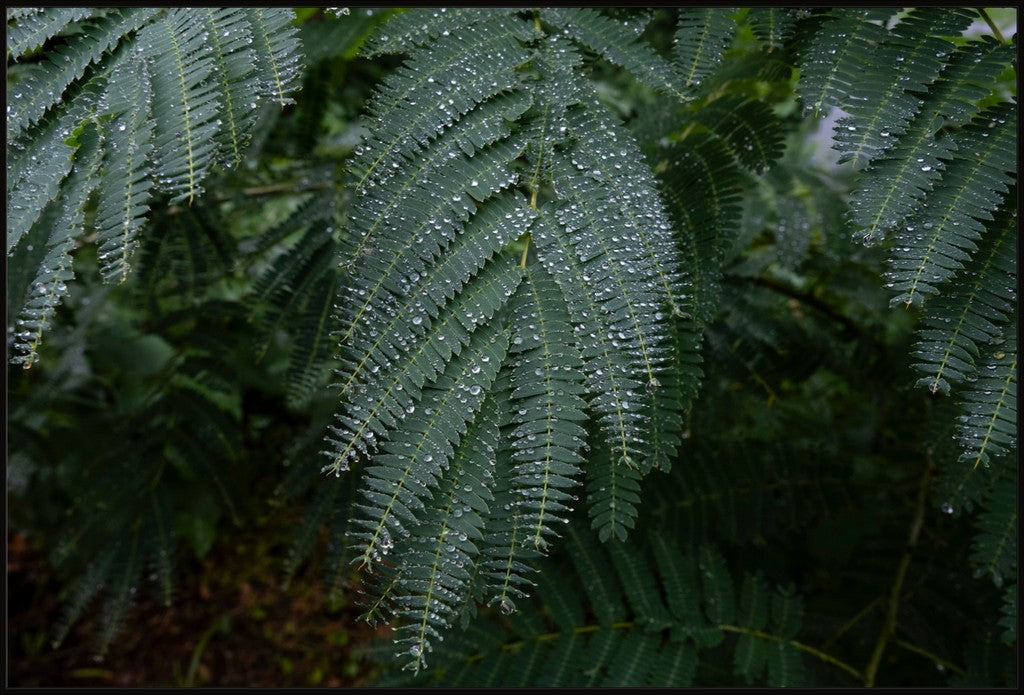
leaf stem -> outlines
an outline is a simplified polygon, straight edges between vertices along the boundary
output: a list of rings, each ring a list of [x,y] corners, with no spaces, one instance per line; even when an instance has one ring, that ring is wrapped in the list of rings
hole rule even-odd
[[[528,231],[524,236],[524,245],[519,265],[522,270],[526,268],[527,257],[530,245],[531,237],[530,233]]]
[[[755,629],[731,625],[717,625],[720,630],[752,636],[771,641],[790,645],[799,650],[812,655],[825,662],[844,670],[859,680],[864,676],[850,665],[828,654],[809,645]]]
[[[997,26],[984,8],[975,8],[981,17],[988,25],[992,32],[994,37],[1001,43],[1005,44],[1007,41]]]
[[[941,665],[942,667],[960,675],[965,673],[963,669],[952,663],[922,648],[907,642],[899,638],[894,638],[894,642],[899,646],[911,652],[915,653],[931,660],[937,665]]]
[[[898,566],[889,594],[886,617],[873,652],[864,671],[864,683],[866,687],[874,687],[878,668],[887,643],[894,637],[900,600],[903,586],[910,563],[913,550],[917,543],[923,526],[928,491],[933,468],[931,457],[929,452],[924,473],[922,477],[916,502],[915,512],[908,535],[906,548]]]

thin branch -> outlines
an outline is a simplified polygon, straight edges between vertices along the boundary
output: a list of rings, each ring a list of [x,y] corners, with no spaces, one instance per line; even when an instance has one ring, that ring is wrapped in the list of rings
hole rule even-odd
[[[862,679],[863,675],[853,667],[828,654],[809,645],[794,640],[790,640],[776,635],[749,628],[731,625],[718,625],[718,628],[724,631],[748,635],[775,642],[790,645],[799,650],[812,655],[825,662],[844,670],[858,680]]]
[[[886,617],[873,652],[864,672],[864,682],[866,687],[874,687],[879,665],[888,641],[894,637],[902,589],[911,560],[913,550],[917,543],[923,525],[929,486],[933,469],[932,459],[929,452],[924,473],[922,477],[917,499],[915,512],[908,535],[906,548],[898,566],[889,595]]]
[[[1006,43],[1006,40],[997,26],[984,8],[975,8],[983,20],[987,23],[996,39],[1001,43]]]
[[[731,276],[739,280],[743,280],[777,292],[796,300],[818,311],[840,325],[851,334],[866,338],[877,344],[874,338],[865,332],[863,328],[851,319],[838,311],[833,307],[821,299],[809,293],[801,291],[786,284],[770,278],[761,277]]]
[[[909,651],[925,657],[931,660],[937,665],[961,675],[965,673],[963,669],[952,663],[922,648],[907,642],[899,638],[894,638],[894,642],[899,646]]]
[[[828,648],[840,638],[844,634],[870,613],[883,599],[882,597],[877,597],[870,602],[854,616],[845,623],[823,644],[823,648]]]

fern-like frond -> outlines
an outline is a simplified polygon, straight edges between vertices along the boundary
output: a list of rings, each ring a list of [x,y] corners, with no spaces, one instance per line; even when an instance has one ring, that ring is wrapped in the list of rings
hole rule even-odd
[[[54,204],[53,217],[46,232],[45,253],[39,264],[39,269],[17,314],[12,352],[12,362],[28,369],[36,361],[43,335],[53,318],[57,306],[68,291],[67,283],[74,277],[71,254],[84,227],[86,203],[96,184],[96,175],[100,164],[101,148],[101,136],[97,127],[91,122],[76,133],[80,144],[69,180]]]
[[[7,251],[9,255],[40,217],[45,206],[57,197],[62,182],[71,170],[75,146],[68,143],[72,131],[95,106],[95,96],[78,98],[76,103],[79,107],[59,118],[55,115],[47,116],[36,130],[33,137],[10,143],[8,151],[7,186]]]
[[[1016,451],[1016,375],[1017,365],[1016,338],[1010,329],[1003,341],[990,347],[978,363],[978,378],[962,396],[964,411],[958,433],[958,438],[964,450],[960,457],[961,463],[970,464],[975,468],[979,465],[989,466],[991,459]]]
[[[529,507],[523,505],[524,499],[514,483],[514,463],[507,433],[511,426],[510,368],[507,363],[498,375],[493,392],[495,403],[506,422],[502,422],[502,444],[496,452],[495,478],[493,491],[494,501],[485,520],[486,533],[482,541],[481,554],[478,564],[487,604],[496,604],[503,614],[511,614],[516,608],[515,599],[525,598],[529,589],[533,584],[529,576],[537,571],[529,563],[542,554],[530,539],[530,530],[537,531],[528,523]]]
[[[767,627],[770,602],[770,591],[762,574],[746,575],[740,590],[738,612],[738,618],[742,624],[754,630],[762,631]],[[770,646],[751,634],[741,634],[733,655],[734,670],[749,684],[766,667]]]
[[[672,332],[689,307],[688,283],[657,186],[634,140],[600,101],[598,91],[581,75],[585,60],[569,39],[588,47],[611,41],[610,58],[638,65],[657,54],[639,39],[646,22],[626,12],[622,21],[594,12],[542,10],[530,22],[522,13],[414,10],[395,15],[370,45],[369,53],[400,48],[409,55],[404,65],[385,79],[370,103],[371,134],[357,150],[350,176],[355,199],[341,263],[352,291],[339,306],[342,409],[332,433],[329,470],[338,471],[371,456],[364,492],[370,502],[357,512],[359,551],[365,565],[381,557],[380,537],[401,545],[401,531],[434,515],[447,472],[401,459],[399,449],[434,398],[451,403],[458,381],[442,377],[432,389],[426,384],[460,366],[485,325],[503,323],[510,332],[510,349],[485,387],[500,412],[500,434],[493,447],[493,502],[481,519],[482,544],[465,558],[466,567],[435,630],[471,618],[476,600],[485,601],[517,620],[514,602],[527,596],[534,560],[547,553],[567,516],[583,471],[586,432],[596,430],[603,459],[586,469],[591,511],[602,537],[624,537],[637,515],[640,478],[653,467],[666,468],[680,441],[681,411],[695,389],[696,330],[677,345]],[[411,576],[398,563],[380,562],[369,588],[372,616],[412,619],[398,608]],[[430,631],[421,629],[411,646],[422,656]],[[626,660],[615,667],[631,674],[648,667]],[[647,431],[658,431],[653,449],[646,449]]]
[[[98,198],[94,226],[104,278],[124,280],[155,189],[171,190],[175,201],[194,197],[201,189],[201,181],[215,161],[219,149],[228,148],[235,163],[252,127],[254,90],[258,91],[252,63],[261,57],[245,17],[237,11],[150,8],[90,9],[78,23],[79,10],[51,10],[18,16],[14,21],[75,21],[74,29],[47,41],[40,59],[18,71],[9,84],[12,100],[8,113],[8,253],[19,267],[25,259],[43,262],[37,252],[47,241],[29,232],[39,221],[46,205],[62,195],[79,141],[74,134],[90,121],[100,128],[102,166],[97,175]],[[286,42],[282,61],[295,63],[295,45]]]
[[[862,72],[856,86],[850,88],[847,102],[843,107],[850,115],[838,120],[834,148],[841,153],[840,162],[852,161],[858,166],[862,166],[890,148],[897,138],[904,133],[920,107],[918,92],[926,91],[939,74],[946,58],[956,47],[947,37],[958,36],[973,21],[974,13],[966,8],[934,7],[914,9],[897,24],[885,41],[875,46],[870,58],[861,63]]]
[[[172,202],[191,200],[202,192],[200,181],[204,179],[216,153],[215,135],[221,99],[214,83],[209,79],[215,68],[214,58],[204,42],[209,29],[204,22],[197,22],[190,11],[178,7],[141,31],[138,40],[144,55],[150,55],[150,76],[153,84],[154,154],[155,166],[161,174],[159,180],[162,189],[172,194]]]
[[[370,138],[357,149],[357,156],[350,166],[357,178],[354,186],[357,192],[388,187],[395,175],[405,170],[405,162],[416,159],[434,138],[476,105],[504,91],[516,87],[519,80],[513,68],[530,57],[519,41],[529,39],[532,26],[517,18],[498,16],[491,20],[465,28],[457,28],[419,53],[386,79],[368,108],[374,123]],[[441,75],[447,76],[446,85],[437,81]]]
[[[413,659],[407,667],[417,671],[426,665],[426,655],[435,640],[443,639],[442,631],[454,624],[465,587],[471,580],[470,571],[478,551],[476,544],[482,536],[483,521],[488,511],[488,502],[493,499],[489,488],[493,481],[494,447],[499,438],[492,398],[483,404],[461,441],[458,449],[420,522],[413,527],[409,539],[400,540],[396,550],[401,581],[391,597],[397,616],[409,619],[397,628],[399,655],[410,655]]]
[[[147,70],[134,52],[126,52],[123,59],[111,71],[107,88],[107,113],[115,117],[104,126],[108,147],[104,148],[105,175],[100,180],[96,217],[97,241],[102,272],[106,280],[124,281],[129,271],[128,261],[137,246],[136,235],[145,221],[152,184],[150,158],[152,147],[153,122],[148,111],[152,100],[152,91]]]
[[[32,50],[41,46],[48,40],[57,35],[70,24],[86,18],[93,12],[90,8],[77,8],[51,7],[49,8],[40,8],[34,13],[22,13],[11,15],[9,10],[7,30],[7,44],[8,58],[17,60]],[[14,24],[9,23],[13,18]]]
[[[1011,45],[999,43],[989,37],[961,46],[950,58],[949,63],[929,92],[923,106],[893,148],[864,171],[850,201],[851,217],[855,237],[870,242],[883,238],[910,214],[916,211],[942,174],[947,162],[957,157],[956,145],[950,136],[949,129],[967,124],[977,113],[977,103],[990,94],[995,77],[1008,65],[1013,53]],[[894,134],[886,131],[880,134],[887,138]]]
[[[508,333],[496,322],[489,322],[471,335],[469,346],[454,359],[432,388],[427,390],[422,400],[420,412],[405,419],[403,429],[392,434],[365,474],[363,492],[366,502],[356,506],[360,511],[355,523],[363,529],[352,534],[364,566],[381,559],[394,546],[395,540],[421,521],[417,514],[425,508],[424,501],[449,467],[454,454],[453,447],[458,445],[466,427],[480,407],[503,359],[508,345]]]
[[[295,324],[295,338],[286,369],[286,404],[297,409],[306,404],[317,391],[326,384],[329,376],[328,364],[334,352],[333,316],[340,288],[340,274],[334,266],[338,247],[331,239],[317,250],[316,257],[302,277],[302,282],[295,286],[292,295],[300,297],[300,302],[293,312],[289,312],[289,320]]]
[[[596,107],[574,108],[567,113],[566,125],[575,133],[586,134],[578,139],[571,153],[571,159],[577,171],[584,172],[583,185],[572,184],[573,195],[580,195],[579,207],[597,205],[597,195],[617,202],[619,219],[615,222],[601,220],[603,224],[621,225],[621,234],[611,239],[613,251],[622,243],[631,250],[634,257],[632,266],[656,277],[657,285],[655,291],[675,315],[682,315],[683,294],[682,275],[670,224],[655,181],[636,142],[612,117],[605,109],[597,107],[596,93],[580,88],[580,92]],[[563,174],[556,174],[555,185],[567,180]],[[593,214],[609,214],[606,210],[600,209]],[[588,200],[592,195],[596,200],[592,203]]]
[[[585,422],[581,367],[582,359],[573,336],[561,291],[543,268],[531,265],[518,291],[516,307],[512,314],[511,385],[510,407],[517,411],[516,426],[511,435],[514,489],[519,498],[517,503],[531,543],[540,550],[548,546],[547,535],[557,535],[554,524],[564,521],[571,490],[579,484],[583,459],[580,453],[586,434],[580,423]]]
[[[687,312],[701,322],[708,322],[717,304],[720,270],[726,249],[736,234],[741,216],[740,198],[742,175],[727,146],[722,142],[707,135],[691,137],[661,149],[658,154],[666,163],[663,176],[667,209],[679,230],[678,237],[684,265],[693,271],[689,279]]]
[[[607,17],[596,10],[588,8],[543,8],[541,12],[541,17],[566,31],[572,38],[588,48],[597,52],[611,62],[628,70],[636,79],[653,88],[684,101],[690,97],[683,91],[686,80],[673,64],[664,59],[648,45],[638,37],[643,28],[643,24],[622,22]]]
[[[704,79],[720,64],[736,29],[734,18],[735,8],[708,7],[706,8],[681,8],[678,13],[677,26],[673,39],[674,56],[677,68],[682,78],[681,85],[692,90],[699,87]]]
[[[964,281],[928,303],[923,321],[925,327],[918,331],[919,341],[914,347],[914,355],[919,361],[913,366],[925,374],[916,384],[928,387],[932,393],[949,393],[951,384],[961,383],[976,373],[975,363],[981,350],[1002,334],[1003,326],[1013,317],[1016,304],[1016,217],[1008,204],[981,241],[981,245],[964,271]],[[1013,201],[1017,197],[1010,195],[1007,201]]]
[[[160,10],[147,8],[129,8],[120,10],[89,24],[83,33],[74,40],[60,44],[14,86],[7,112],[7,136],[9,141],[16,139],[28,128],[39,121],[47,111],[61,100],[64,93],[73,82],[82,77],[88,67],[98,62],[127,35],[131,35],[156,15]]]
[[[508,14],[497,8],[436,8],[417,7],[402,10],[391,16],[365,44],[361,50],[361,54],[369,59],[387,54],[408,53],[411,48],[425,45],[447,34],[453,25],[468,27],[487,20],[493,19],[496,14]]]
[[[520,196],[510,193],[492,198],[478,211],[476,199],[483,201],[515,181],[515,175],[509,172],[508,164],[521,150],[521,143],[504,141],[491,146],[472,159],[465,156],[449,160],[446,168],[437,168],[438,186],[432,189],[418,189],[407,198],[410,214],[388,218],[375,246],[351,270],[349,281],[355,289],[354,297],[340,306],[345,328],[340,339],[347,358],[342,370],[345,377],[341,387],[343,395],[360,380],[367,379],[366,369],[375,364],[382,367],[408,348],[408,336],[426,330],[442,305],[469,280],[483,262],[512,239],[522,235],[529,227],[531,216]],[[461,260],[456,252],[463,250],[474,255]],[[390,334],[393,327],[403,327],[398,337]],[[411,236],[400,233],[411,223]],[[434,261],[445,250],[445,259]],[[388,330],[376,330],[383,324]],[[457,234],[458,245],[452,245]]]
[[[977,532],[972,541],[971,548],[971,561],[975,568],[974,577],[989,576],[997,588],[1003,586],[1004,582],[1012,582],[1016,575],[1017,565],[1017,530],[1018,524],[1016,470],[1010,469],[994,483],[988,497],[985,501],[985,510],[978,515],[976,522]]]
[[[767,104],[755,99],[747,99],[737,96],[727,96],[712,101],[697,113],[696,120],[713,132],[727,144],[736,158],[740,163],[758,173],[765,171],[781,156],[783,149],[783,133],[777,118]]]
[[[774,685],[799,684],[803,660],[791,641],[802,624],[802,604],[791,591],[771,591],[762,577],[747,575],[743,581],[741,616],[734,624],[709,624],[701,613],[711,611],[719,595],[705,593],[697,567],[698,553],[682,549],[659,533],[639,543],[601,545],[593,535],[570,525],[566,535],[568,560],[548,567],[538,584],[537,600],[544,609],[517,621],[518,614],[499,620],[475,620],[465,632],[435,646],[434,669],[413,680],[391,681],[390,685],[426,685],[442,683],[449,687],[484,687],[498,685],[527,687],[606,686],[618,687],[681,686],[692,684],[702,657],[711,648],[721,644],[728,634],[738,632],[752,647],[736,645],[736,653],[744,657],[734,668],[735,675]],[[700,559],[714,558],[715,579],[735,592],[733,579],[717,551],[707,546],[699,551]],[[557,572],[560,581],[547,577]]]
[[[605,541],[613,537],[621,541],[625,540],[630,529],[635,526],[640,500],[640,489],[641,471],[628,460],[614,458],[603,451],[592,451],[588,469],[587,500],[593,528],[598,529],[600,540]]]
[[[1016,167],[1014,152],[1016,137],[1015,107],[1011,104],[1002,104],[983,113],[954,137],[958,156],[947,167],[946,172],[929,197],[929,206],[908,219],[904,230],[897,234],[886,274],[887,287],[898,294],[891,301],[892,305],[923,303],[926,296],[938,293],[937,285],[949,279],[969,260],[984,229],[984,221],[989,220],[1011,184]]]
[[[614,331],[615,327],[606,324],[599,329],[577,335],[584,360],[584,374],[588,382],[589,406],[595,412],[611,448],[611,459],[630,467],[643,458],[639,446],[643,438],[648,418],[642,413],[636,400],[630,406],[630,399],[639,397],[639,390],[644,387],[636,376],[636,355],[623,346]],[[557,280],[572,314],[603,318],[608,323],[602,301],[612,301],[621,308],[622,301],[610,288],[598,293],[593,284],[595,280],[583,265],[562,232],[547,221],[547,216],[543,215],[536,221],[532,234],[540,261]],[[602,257],[598,255],[595,260],[602,261]],[[637,347],[631,340],[630,347]]]
[[[353,336],[352,343],[363,348],[358,363],[343,365],[343,393],[356,419],[346,416],[340,419],[345,429],[339,431],[334,469],[343,468],[361,451],[365,452],[373,439],[382,435],[402,419],[402,413],[415,403],[419,388],[442,370],[446,361],[469,341],[471,332],[501,307],[521,277],[517,269],[497,258],[450,302],[451,297],[508,239],[528,228],[529,215],[514,194],[509,194],[484,208],[471,220],[467,230],[453,245],[453,251],[466,250],[465,255],[451,253],[435,268],[436,272],[418,280],[424,292],[409,295],[404,311],[389,310],[384,316],[392,317],[382,327],[368,326],[365,333]],[[401,330],[396,341],[391,344],[396,330]],[[355,381],[355,375],[362,375],[361,383]]]
[[[291,24],[294,14],[289,8],[250,8],[245,11],[251,30],[257,57],[256,71],[259,76],[256,95],[275,101],[282,107],[295,102],[289,95],[299,88],[302,69],[302,56],[296,27]]]
[[[203,8],[214,66],[213,77],[217,82],[217,88],[222,96],[218,112],[221,127],[217,134],[217,140],[229,165],[238,165],[242,160],[255,120],[259,113],[260,82],[257,67],[259,53],[251,47],[255,34],[250,23],[259,15],[239,8]],[[282,48],[293,53],[288,60],[298,60],[297,47],[293,43]],[[298,87],[294,78],[287,88],[292,89]]]
[[[846,107],[852,94],[859,97],[855,89],[860,82],[863,63],[869,61],[875,46],[885,38],[885,28],[867,20],[867,11],[860,8],[833,8],[820,28],[813,36],[799,60],[800,76],[797,86],[797,91],[803,102],[804,109],[816,116],[824,116],[835,106]]]
[[[796,10],[792,8],[762,7],[754,7],[749,10],[747,20],[755,36],[767,45],[769,51],[781,48],[794,31],[796,20]]]

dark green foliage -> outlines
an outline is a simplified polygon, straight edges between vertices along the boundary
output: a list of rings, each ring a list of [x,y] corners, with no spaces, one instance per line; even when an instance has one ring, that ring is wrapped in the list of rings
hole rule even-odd
[[[201,182],[216,163],[238,164],[248,139],[259,99],[272,96],[284,105],[286,92],[294,89],[299,67],[298,46],[287,10],[163,9],[66,10],[54,8],[30,15],[8,16],[8,26],[16,40],[8,62],[41,43],[46,49],[11,74],[7,128],[8,154],[8,258],[16,274],[30,283],[14,289],[24,302],[8,305],[12,322],[19,326],[12,344],[12,361],[29,368],[36,361],[39,344],[72,275],[71,261],[66,253],[94,228],[105,279],[123,281],[155,191],[168,192],[171,202],[194,199],[202,191]],[[87,227],[76,211],[97,190],[97,212]],[[103,162],[97,166],[85,166],[93,149]],[[33,270],[36,277],[53,277],[54,283],[29,279]]]
[[[681,9],[678,14],[678,24],[674,37],[674,45],[675,57],[683,85],[695,89],[701,85],[702,80],[708,76],[722,60],[726,49],[735,32],[735,25],[732,14],[736,11],[728,8],[713,7],[709,8],[689,8]]]
[[[384,681],[393,685],[435,685],[442,682],[446,687],[483,687],[489,684],[538,684],[546,686],[692,686],[700,657],[738,631],[736,675],[749,675],[760,681],[766,671],[771,685],[798,685],[802,656],[788,641],[801,628],[800,598],[770,589],[761,576],[747,574],[738,587],[719,553],[709,546],[687,551],[658,535],[645,542],[600,544],[593,535],[570,528],[566,535],[568,560],[563,555],[556,567],[547,562],[542,576],[561,575],[561,580],[540,583],[543,621],[487,622],[485,634],[470,630],[436,647],[442,663],[414,681]],[[737,590],[742,595],[739,615],[724,605]]]
[[[920,107],[916,93],[926,91],[939,74],[946,58],[956,47],[947,37],[956,36],[966,28],[973,18],[973,12],[965,8],[917,8],[904,17],[874,45],[856,42],[849,48],[857,52],[858,72],[855,86],[849,87],[845,101],[839,105],[851,115],[838,119],[835,148],[841,153],[840,162],[850,160],[860,166],[876,158],[890,147],[905,131]]]
[[[927,375],[917,383],[926,386],[933,392],[949,393],[952,383],[959,384],[977,374],[976,361],[982,348],[1001,338],[1004,328],[1012,316],[1016,295],[1016,219],[1007,204],[963,274],[968,280],[930,302],[923,319],[924,327],[918,333],[922,340],[915,345],[915,357],[923,361],[913,366]]]
[[[10,10],[9,91],[22,90],[9,117],[8,340],[17,369],[8,474],[16,523],[35,530],[68,586],[58,640],[102,597],[98,651],[105,650],[145,582],[169,602],[181,567],[211,551],[228,521],[249,527],[268,518],[262,501],[306,505],[290,551],[282,552],[286,585],[309,559],[322,566],[331,611],[359,600],[366,619],[395,634],[373,653],[380,656],[379,682],[447,687],[1016,685],[1016,230],[1014,41],[959,36],[984,11],[961,8],[300,9]],[[843,164],[822,163],[821,140],[831,138]],[[845,112],[834,134],[818,124],[836,106]]]

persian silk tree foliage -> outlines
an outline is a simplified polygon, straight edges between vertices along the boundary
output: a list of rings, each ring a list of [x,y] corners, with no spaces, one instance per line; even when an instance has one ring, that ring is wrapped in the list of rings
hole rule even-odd
[[[683,410],[700,374],[693,355],[680,354],[678,334],[695,331],[691,287],[656,184],[632,136],[602,102],[585,72],[584,51],[594,50],[669,97],[687,99],[681,68],[640,41],[644,17],[619,22],[592,10],[409,10],[386,23],[365,50],[370,57],[393,51],[408,53],[406,63],[386,79],[370,102],[370,134],[350,167],[354,201],[343,265],[350,291],[339,306],[342,408],[332,429],[326,472],[339,473],[366,461],[351,537],[357,559],[381,584],[368,615],[400,618],[401,650],[416,670],[471,594],[510,613],[529,583],[530,559],[547,551],[585,483],[588,512],[600,539],[624,538],[636,519],[640,479],[654,468],[667,468],[678,444]]]
[[[8,312],[13,324],[7,328],[12,362],[28,368],[37,360],[39,344],[74,275],[71,252],[87,237],[98,245],[102,272],[107,281],[124,281],[152,203],[164,197],[168,203],[191,203],[202,191],[202,182],[214,166],[239,164],[261,102],[290,103],[300,72],[300,53],[290,10],[259,8],[57,8],[8,10],[7,205]]]
[[[1016,478],[1017,187],[1017,108],[1015,90],[1016,35],[1008,42],[998,33],[965,41],[961,35],[979,13],[964,7],[917,8],[894,18],[878,9],[835,9],[823,14],[819,29],[807,40],[799,86],[806,109],[821,112],[835,106],[848,114],[838,121],[835,149],[859,168],[847,221],[852,234],[866,243],[887,242],[889,256],[885,287],[893,292],[892,305],[922,311],[913,354],[919,387],[957,398],[959,411],[953,439],[960,451],[941,468],[936,504],[951,515],[984,500],[985,513],[978,519],[974,561],[979,575],[991,575],[997,586],[1016,573],[1016,557],[998,550],[1016,536],[1017,515],[1013,496],[1004,493]],[[1012,615],[1016,610],[1011,590],[1006,593],[1005,610]],[[980,466],[990,470],[985,475],[973,473]],[[943,451],[948,442],[935,443]]]
[[[399,660],[425,682],[477,684],[684,685],[712,681],[729,669],[743,682],[794,685],[819,677],[811,663],[870,685],[895,625],[865,626],[873,604],[895,615],[902,592],[887,585],[904,549],[901,538],[877,553],[883,596],[860,590],[867,608],[852,619],[814,605],[814,584],[789,565],[799,552],[764,540],[841,517],[859,504],[891,539],[903,530],[902,504],[879,504],[875,490],[856,492],[872,470],[886,486],[925,471],[920,488],[945,515],[979,510],[962,564],[996,584],[1003,602],[1002,640],[1013,643],[1015,615],[1016,250],[1015,117],[1012,40],[961,36],[979,12],[965,9],[433,9],[389,10],[355,60],[379,82],[362,121],[328,142],[310,139],[306,121],[355,118],[359,105],[333,103],[347,87],[323,57],[351,56],[382,12],[304,24],[310,66],[297,113],[267,146],[253,104],[284,104],[299,85],[299,51],[289,12],[273,9],[100,9],[9,10],[8,331],[12,362],[30,367],[68,289],[74,256],[82,270],[95,240],[100,274],[109,282],[125,279],[136,244],[145,300],[171,342],[202,308],[198,350],[172,369],[174,386],[137,417],[139,432],[175,431],[174,442],[136,465],[117,451],[90,458],[114,477],[131,468],[143,512],[106,513],[126,500],[89,495],[85,553],[95,562],[69,606],[62,632],[106,581],[111,596],[104,645],[118,625],[143,567],[155,565],[169,598],[170,511],[192,492],[167,496],[150,471],[161,461],[226,488],[216,473],[237,471],[242,394],[234,367],[287,347],[281,400],[292,413],[316,400],[329,366],[337,366],[325,465],[292,466],[280,489],[287,496],[312,485],[313,498],[285,567],[289,578],[315,545],[323,521],[339,536],[330,542],[331,596],[340,597],[355,564],[368,619],[394,625]],[[285,159],[315,160],[326,148],[337,161],[304,163],[293,203],[258,221],[237,181],[219,177],[217,202],[200,194],[215,170],[244,162],[271,177]],[[828,174],[810,170],[798,143],[833,109],[842,109],[834,139],[843,167]],[[904,391],[876,408],[876,394],[910,377],[886,338],[919,320],[910,361],[920,373],[920,402]],[[921,444],[917,417],[889,428],[893,402],[919,407],[934,395],[934,429]],[[863,671],[809,645],[854,640],[857,654],[883,635]],[[199,279],[243,275],[255,271],[242,298],[211,296]],[[893,315],[862,298],[865,282],[892,295]],[[318,438],[308,426],[291,460],[314,459]],[[188,413],[217,411],[205,435],[188,427]],[[903,572],[921,572],[922,595],[931,569],[907,551]],[[238,246],[227,215],[246,219]],[[693,406],[705,369],[710,376],[699,408]],[[852,183],[849,205],[832,176]],[[213,335],[236,330],[225,351]],[[854,573],[834,563],[821,576]]]

